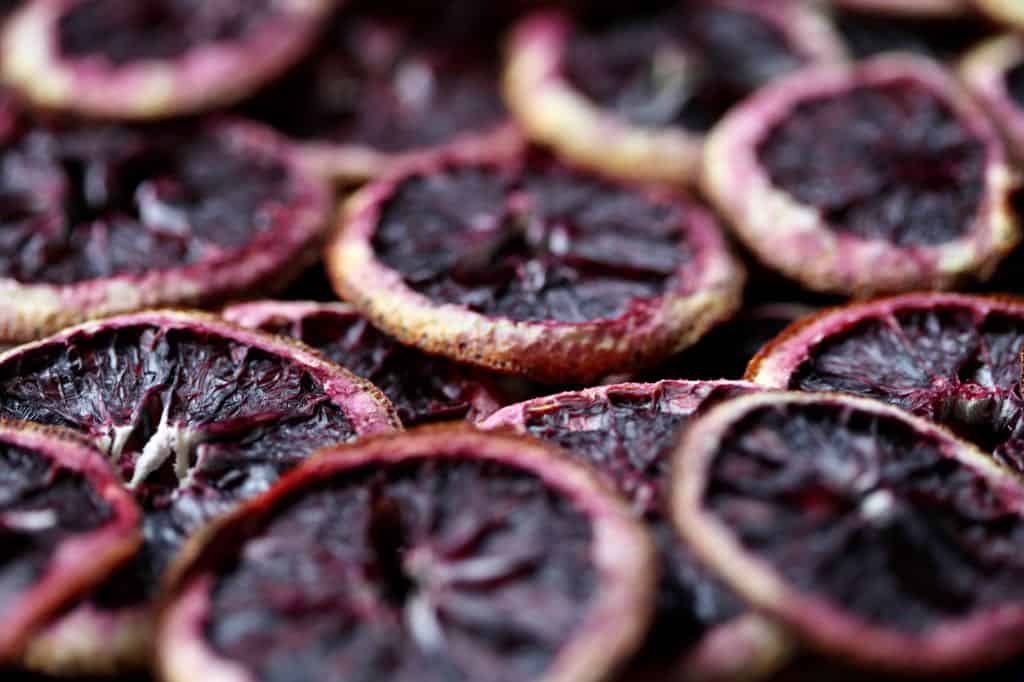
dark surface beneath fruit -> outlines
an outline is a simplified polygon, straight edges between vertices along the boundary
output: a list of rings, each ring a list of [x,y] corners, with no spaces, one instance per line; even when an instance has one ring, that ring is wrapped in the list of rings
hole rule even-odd
[[[468,2],[441,3],[432,8],[418,7],[426,3],[363,2],[350,2],[338,14],[324,35],[319,49],[284,78],[245,107],[247,112],[297,139],[366,146],[385,152],[398,152],[445,143],[458,134],[489,129],[502,123],[506,115],[498,89],[498,33],[478,24],[488,9]]]
[[[1018,550],[1024,538],[1024,521],[1007,496],[1020,494],[1011,488],[998,491],[991,482],[943,452],[934,436],[919,432],[901,420],[830,403],[772,405],[756,409],[734,424],[718,446],[710,466],[703,505],[732,531],[748,552],[770,563],[772,568],[800,590],[817,593],[875,625],[917,634],[1001,605],[1019,604],[1024,597],[1024,560]]]
[[[992,453],[997,460],[1024,473],[1024,401],[1020,392],[1021,372],[1020,354],[1024,341],[1024,319],[997,312],[982,314],[965,305],[910,309],[877,319],[868,319],[814,347],[789,380],[789,388],[812,391],[842,391],[880,399],[943,424]]]
[[[888,52],[908,52],[937,59],[948,60],[954,59],[992,32],[992,28],[981,21],[963,17],[934,19],[902,17],[842,10],[834,10],[834,22],[853,56],[862,59]]]
[[[96,596],[98,605],[112,607],[142,603],[155,592],[160,574],[187,535],[198,526],[243,499],[266,490],[280,475],[321,445],[349,440],[355,432],[340,407],[330,402],[320,382],[285,356],[276,356],[215,335],[184,329],[165,330],[144,324],[73,337],[67,344],[48,344],[0,364],[0,415],[67,427],[93,436],[102,446],[144,509],[144,547],[136,559],[101,587]],[[156,459],[150,473],[139,469],[145,446],[166,445],[163,461]]]
[[[278,508],[265,528],[245,542],[240,558],[219,573],[205,632],[215,650],[251,670],[263,682],[316,682],[327,679],[450,682],[477,680],[504,682],[538,679],[571,636],[595,594],[598,579],[591,558],[592,532],[588,520],[573,505],[533,475],[503,464],[462,459],[365,466],[336,476]]]
[[[294,318],[272,317],[259,327],[266,331],[299,339],[321,352],[330,360],[369,380],[389,397],[406,427],[420,424],[468,418],[472,411],[474,397],[487,389],[472,375],[472,371],[444,359],[428,355],[403,345],[376,329],[357,313],[323,310]]]
[[[1006,75],[1006,83],[1007,89],[1012,99],[1018,107],[1024,109],[1024,62],[1021,62],[1009,70]]]
[[[691,259],[683,231],[687,218],[681,206],[655,203],[640,193],[585,175],[573,173],[553,163],[532,161],[524,167],[500,169],[479,167],[445,170],[426,176],[415,176],[403,182],[384,207],[372,243],[382,263],[398,271],[411,288],[438,302],[461,304],[479,313],[521,320],[555,320],[575,323],[623,315],[634,300],[658,297],[673,280],[676,269]]]
[[[60,52],[73,59],[99,56],[116,66],[144,60],[181,58],[193,48],[214,43],[226,43],[242,40],[255,29],[281,19],[271,0],[173,0],[83,0],[72,5],[59,19],[56,39]]]
[[[697,1],[684,11],[677,8],[631,16],[616,16],[584,28],[572,38],[564,60],[568,80],[589,98],[635,124],[653,127],[675,125],[698,131],[708,130],[730,106],[768,81],[800,66],[805,61],[788,41],[783,32],[754,13]]]
[[[678,659],[715,626],[722,624],[744,612],[744,606],[737,596],[701,566],[688,548],[681,542],[667,517],[665,503],[670,471],[670,454],[700,403],[739,395],[744,390],[735,388],[695,389],[691,407],[672,403],[676,388],[666,387],[644,395],[633,391],[619,393],[609,392],[608,400],[566,399],[555,409],[545,409],[527,413],[524,426],[528,433],[564,448],[606,475],[633,504],[634,509],[643,516],[653,531],[658,551],[661,576],[658,589],[655,619],[643,649],[637,658],[636,665],[650,665],[660,661],[667,665]]]
[[[43,576],[55,553],[61,549],[61,544],[77,535],[97,529],[111,518],[111,509],[94,488],[81,474],[62,467],[46,454],[0,442],[0,604],[6,609]]]
[[[742,379],[749,362],[763,346],[800,317],[812,313],[814,308],[797,304],[768,304],[747,308],[732,319],[714,328],[694,346],[681,352],[642,374],[639,380],[652,381],[667,379]]]
[[[960,121],[945,102],[916,82],[900,80],[882,85],[860,86],[842,94],[803,101],[776,125],[758,147],[758,155],[772,182],[797,200],[820,210],[829,228],[865,239],[883,239],[899,247],[936,245],[964,236],[972,227],[982,199],[987,154],[983,145]]]
[[[189,124],[152,128],[105,125],[78,127],[45,124],[17,111],[11,101],[0,94],[0,275],[28,283],[67,284],[195,264],[243,247],[262,232],[274,227],[282,206],[294,191],[289,175],[279,161],[234,150],[210,129],[199,130]]]

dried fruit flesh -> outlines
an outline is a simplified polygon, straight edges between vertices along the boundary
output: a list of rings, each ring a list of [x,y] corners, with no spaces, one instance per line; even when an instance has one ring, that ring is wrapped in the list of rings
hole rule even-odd
[[[374,175],[391,165],[387,159],[473,136],[490,134],[506,124],[506,113],[498,89],[499,35],[483,21],[492,8],[462,1],[446,3],[443,9],[424,3],[351,2],[335,15],[316,52],[246,106],[246,111],[306,145],[307,158],[324,172],[350,179]],[[421,30],[426,21],[432,30]]]
[[[330,208],[328,189],[296,168],[290,153],[267,130],[240,122],[131,126],[111,124],[67,125],[45,122],[19,110],[8,95],[0,95],[0,205],[0,244],[0,286],[9,300],[0,307],[0,341],[27,340],[84,317],[162,303],[207,302],[263,286],[268,275],[284,284],[293,271],[307,261],[326,224]]]
[[[758,156],[773,183],[796,200],[819,211],[830,229],[846,232],[864,239],[881,239],[898,246],[931,245],[955,240],[969,230],[983,197],[986,147],[960,120],[944,98],[913,81],[897,80],[883,84],[859,86],[841,94],[802,101],[769,132],[758,148]]]
[[[296,2],[214,0],[197,4],[188,0],[152,0],[142,3],[131,0],[58,0],[46,3],[30,3],[13,17],[3,36],[3,69],[6,81],[18,88],[27,99],[42,107],[65,110],[94,117],[125,119],[151,119],[199,112],[236,101],[260,87],[297,60],[317,36],[322,21],[336,4],[335,0],[307,0]]]
[[[267,301],[236,305],[224,310],[222,314],[228,320],[253,328],[298,339],[323,353],[328,359],[369,380],[387,395],[405,426],[458,419],[477,421],[499,408],[498,397],[490,381],[475,371],[402,345],[372,326],[350,306],[343,304],[288,303]]]
[[[234,679],[285,680],[358,679],[393,680],[599,680],[634,645],[646,620],[652,594],[651,547],[623,504],[580,468],[533,441],[457,428],[417,430],[401,438],[375,439],[351,448],[322,452],[315,461],[211,531],[189,554],[177,598],[162,620],[158,651],[160,670],[172,682],[227,665],[240,673]]]
[[[1024,401],[1021,397],[1021,352],[1024,347],[1024,304],[1013,300],[959,295],[918,294],[830,310],[793,327],[768,345],[751,364],[747,376],[757,384],[808,391],[840,391],[879,399],[945,425],[1014,470],[1024,473]]]
[[[663,294],[676,272],[692,260],[684,229],[685,208],[653,202],[643,195],[590,176],[575,174],[554,164],[506,168],[458,168],[441,174],[412,178],[400,185],[383,209],[372,247],[386,266],[400,272],[408,286],[439,303],[458,304],[486,315],[498,315],[521,321],[550,320],[575,323],[623,315],[635,299],[655,298]]]
[[[956,672],[1005,659],[1020,651],[1024,566],[1016,549],[1024,532],[1024,490],[1013,476],[987,459],[981,452],[933,424],[876,401],[831,394],[771,393],[741,397],[721,404],[692,425],[677,453],[678,478],[674,483],[675,522],[708,563],[755,606],[778,618],[812,646],[860,664],[924,675]]]
[[[806,56],[788,38],[785,32],[761,15],[737,4],[702,2],[684,12],[677,8],[644,17],[617,17],[610,26],[584,27],[570,39],[563,62],[568,81],[589,99],[635,125],[652,127],[679,126],[696,131],[707,131],[725,110],[761,85],[808,62]]]
[[[400,174],[367,186],[348,202],[343,229],[328,249],[327,263],[335,289],[380,328],[405,343],[464,362],[531,376],[542,381],[583,381],[648,362],[686,345],[734,308],[744,276],[709,215],[698,205],[667,190],[634,187],[571,168],[537,152],[495,155],[454,151],[420,159]]]
[[[706,680],[751,679],[771,673],[787,656],[782,636],[747,611],[743,602],[700,564],[689,547],[679,541],[671,522],[667,503],[671,454],[694,414],[717,402],[758,389],[742,382],[717,381],[703,382],[667,381],[651,384],[623,384],[552,395],[503,408],[479,425],[486,430],[509,428],[555,444],[602,473],[632,502],[634,511],[647,523],[656,541],[661,575],[654,619],[643,648],[629,667],[633,673],[655,670],[676,680]]]
[[[166,565],[193,530],[247,498],[268,488],[278,477],[320,446],[350,440],[356,436],[395,428],[397,422],[386,399],[372,386],[304,349],[267,335],[246,331],[202,315],[167,312],[130,315],[91,323],[0,355],[0,415],[69,428],[88,435],[105,451],[117,472],[143,509],[143,546],[134,560],[99,587],[84,608],[113,620],[120,612],[144,609],[155,594]],[[62,631],[60,620],[51,629],[55,647],[61,638],[76,636]],[[103,666],[120,652],[101,651],[93,664]]]
[[[97,583],[133,553],[139,544],[139,510],[128,493],[124,491],[99,452],[67,434],[23,423],[2,421],[0,425],[0,578],[0,663],[10,663],[34,632],[63,607]]]
[[[1005,146],[986,113],[969,97],[959,82],[935,61],[909,55],[888,55],[853,64],[813,67],[771,83],[731,110],[707,139],[703,186],[708,195],[760,261],[818,292],[866,297],[874,294],[955,287],[972,278],[984,282],[1020,239],[1019,226],[1009,204],[1016,187]]]

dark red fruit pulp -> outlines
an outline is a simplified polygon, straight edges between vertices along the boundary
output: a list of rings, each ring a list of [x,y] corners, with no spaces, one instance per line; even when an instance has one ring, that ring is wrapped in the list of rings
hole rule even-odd
[[[437,682],[481,680],[512,682],[539,679],[581,620],[599,580],[590,557],[592,536],[589,522],[574,505],[531,474],[501,464],[461,459],[364,466],[338,475],[281,506],[258,534],[244,542],[240,557],[218,575],[205,633],[218,653],[238,661],[263,682],[301,682],[332,679]]]
[[[844,10],[835,10],[834,22],[853,56],[862,59],[888,52],[908,52],[939,59],[953,59],[991,32],[991,28],[980,21],[965,17],[928,19],[866,13]]]
[[[100,56],[114,64],[121,65],[135,61],[178,58],[184,56],[190,49],[215,42],[235,41],[242,38],[255,27],[275,19],[274,1],[270,0],[163,0],[81,0],[70,7],[59,19],[56,39],[60,52],[72,58]]]
[[[10,604],[21,593],[42,577],[62,541],[74,535],[96,529],[110,519],[112,513],[109,506],[80,474],[64,468],[39,453],[5,443],[0,443],[0,604]]]
[[[589,98],[635,124],[645,126],[679,125],[699,132],[710,128],[730,106],[767,82],[800,66],[805,61],[792,47],[783,32],[753,12],[698,1],[684,11],[679,8],[632,17],[617,17],[610,24],[587,27],[572,38],[564,61],[568,80]]]
[[[384,207],[372,243],[381,262],[401,273],[407,285],[437,302],[462,304],[477,312],[520,320],[549,320],[580,322],[623,315],[633,300],[656,298],[667,288],[677,268],[691,257],[683,240],[684,214],[679,206],[656,203],[638,192],[539,161],[523,167],[497,169],[488,167],[449,169],[405,180]]]
[[[299,339],[323,353],[327,358],[369,380],[386,394],[398,412],[402,423],[406,426],[466,418],[472,411],[474,395],[485,389],[467,370],[446,360],[428,355],[400,344],[375,328],[355,312],[345,313],[324,309],[292,320],[272,318],[260,326],[263,330]]]
[[[748,551],[767,559],[788,581],[804,591],[820,594],[874,624],[919,633],[974,614],[978,610],[1024,600],[1024,564],[1018,549],[1024,536],[1024,521],[993,483],[943,452],[935,437],[889,415],[879,415],[833,405],[788,405],[761,407],[734,424],[721,443],[712,462],[704,505],[731,528]]]
[[[258,233],[274,226],[279,202],[287,201],[294,191],[287,171],[278,161],[235,150],[211,128],[197,130],[189,125],[155,128],[103,125],[83,128],[43,125],[13,111],[13,105],[0,112],[0,142],[3,162],[0,166],[0,275],[28,283],[71,284],[87,280],[185,266],[243,247]]]
[[[1024,341],[1024,320],[997,312],[982,315],[964,306],[902,311],[878,320],[868,320],[811,350],[808,358],[792,373],[790,388],[815,391],[843,391],[880,399],[944,424],[994,455],[996,459],[1024,473],[1024,402],[1020,391],[1021,373],[1020,354]]]
[[[162,330],[145,324],[76,337],[64,345],[50,344],[28,351],[0,367],[0,414],[4,416],[63,426],[87,433],[103,445],[144,510],[144,546],[137,558],[100,588],[97,599],[102,605],[115,606],[139,603],[155,592],[160,574],[185,538],[199,525],[231,508],[237,502],[263,491],[282,474],[319,446],[349,440],[355,431],[341,409],[329,400],[322,386],[305,369],[282,358],[223,338],[183,329]],[[144,478],[135,470],[147,443],[176,438],[185,469],[176,471],[174,453]]]
[[[914,81],[900,80],[882,85],[860,86],[843,93],[802,102],[778,122],[758,148],[759,158],[774,184],[802,203],[818,208],[830,228],[866,239],[883,239],[901,247],[938,244],[960,238],[971,228],[983,197],[986,151],[981,142],[969,131],[945,102]]]
[[[1024,109],[1024,62],[1021,62],[1008,71],[1006,75],[1006,87],[1011,97],[1018,107]]]
[[[672,389],[668,388],[644,395],[633,392],[609,393],[607,401],[579,399],[562,401],[557,408],[527,412],[524,426],[531,435],[558,445],[605,473],[630,500],[652,529],[658,550],[661,577],[658,588],[655,618],[641,657],[646,662],[656,659],[670,661],[676,659],[710,630],[742,613],[745,608],[738,597],[700,565],[689,549],[680,542],[666,512],[665,504],[670,472],[670,454],[697,408],[683,409],[672,403]],[[745,392],[741,387],[719,387],[708,391],[699,405]]]
[[[398,152],[441,144],[460,134],[493,128],[507,117],[498,88],[499,38],[461,16],[468,3],[442,3],[423,11],[402,3],[352,2],[338,13],[322,40],[320,48],[280,82],[252,101],[247,111],[296,139],[368,146],[379,151]]]

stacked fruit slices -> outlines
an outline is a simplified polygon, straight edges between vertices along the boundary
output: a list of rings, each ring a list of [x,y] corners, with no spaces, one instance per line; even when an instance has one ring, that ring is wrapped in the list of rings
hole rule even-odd
[[[1024,300],[935,291],[1012,282],[1019,232],[1016,207],[1024,101],[1016,3],[985,0],[645,2],[627,9],[610,2],[335,1],[25,0],[9,8],[0,48],[0,346],[0,614],[0,663],[25,669],[0,675],[157,675],[168,681],[720,681],[954,676],[1010,666],[1024,653],[1024,400]],[[906,294],[818,309],[850,296]],[[335,213],[333,192],[362,182]]]

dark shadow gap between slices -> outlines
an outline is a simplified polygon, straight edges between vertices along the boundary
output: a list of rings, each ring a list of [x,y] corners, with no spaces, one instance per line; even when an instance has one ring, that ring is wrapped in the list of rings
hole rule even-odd
[[[662,680],[666,682],[723,682],[766,678],[780,668],[790,655],[791,644],[784,632],[747,609],[739,597],[709,572],[676,534],[668,505],[671,453],[693,417],[713,405],[735,396],[761,390],[753,384],[734,381],[663,381],[656,383],[627,383],[556,394],[505,407],[478,425],[485,430],[513,430],[554,444],[600,473],[632,503],[633,512],[649,527],[657,547],[660,578],[654,618],[640,651],[632,660],[620,679]]]
[[[1006,34],[984,41],[960,60],[959,71],[961,78],[971,92],[992,117],[1005,136],[1016,159],[1024,158],[1024,42],[1015,34]]]
[[[167,565],[191,531],[266,488],[318,447],[400,427],[393,408],[379,390],[298,343],[234,326],[217,318],[196,313],[159,311],[102,319],[0,354],[0,414],[73,429],[89,437],[100,447],[143,509],[143,545],[132,561],[98,587],[89,598],[46,628],[30,645],[25,658],[30,667],[65,674],[106,674],[147,665],[150,649],[152,605]]]
[[[650,540],[622,501],[588,471],[536,441],[483,433],[466,426],[422,427],[398,438],[385,437],[320,452],[316,459],[194,540],[177,564],[174,590],[161,619],[157,661],[159,673],[169,682],[197,679],[308,682],[331,678],[429,682],[457,680],[599,682],[636,646],[647,621],[653,596],[653,553]]]

